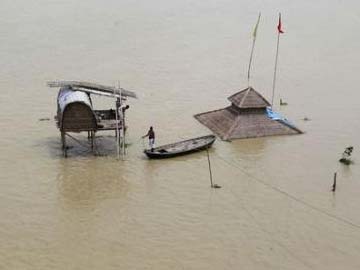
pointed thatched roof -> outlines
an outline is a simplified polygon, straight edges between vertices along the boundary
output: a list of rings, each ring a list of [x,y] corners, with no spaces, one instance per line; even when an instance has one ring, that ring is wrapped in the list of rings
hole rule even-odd
[[[270,104],[261,94],[260,94],[251,87],[249,87],[229,97],[228,100],[232,102],[232,104],[239,108],[265,108],[271,105]]]
[[[233,95],[229,99],[232,103],[232,105],[226,108],[198,114],[194,116],[197,120],[206,126],[216,134],[223,140],[230,140],[244,138],[259,137],[277,135],[289,135],[303,133],[301,131],[284,119],[273,120],[268,114],[266,108],[270,105],[268,101],[252,88],[248,88]]]

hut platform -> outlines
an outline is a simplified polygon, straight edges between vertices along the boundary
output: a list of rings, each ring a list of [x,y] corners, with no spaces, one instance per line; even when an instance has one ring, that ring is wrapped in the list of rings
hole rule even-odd
[[[121,88],[117,88],[88,82],[70,81],[56,81],[52,82],[48,82],[48,86],[53,87],[60,88],[58,93],[57,102],[57,114],[55,118],[57,123],[57,127],[60,129],[63,152],[65,157],[67,156],[66,135],[81,144],[79,141],[69,134],[71,132],[88,132],[88,137],[91,141],[91,148],[94,150],[95,133],[99,131],[114,130],[117,138],[117,151],[119,156],[120,145],[123,149],[122,153],[125,153],[125,133],[126,129],[125,122],[125,111],[130,107],[124,103],[128,97],[137,98],[134,92]],[[91,95],[106,96],[114,99],[115,103],[115,109],[99,110],[94,110]]]

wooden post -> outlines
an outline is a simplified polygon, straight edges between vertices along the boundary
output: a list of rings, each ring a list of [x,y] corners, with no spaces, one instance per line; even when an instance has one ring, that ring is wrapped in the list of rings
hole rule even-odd
[[[332,192],[335,192],[336,190],[336,184],[337,172],[335,172],[334,175],[333,183],[332,188]]]
[[[214,187],[212,179],[212,175],[211,166],[209,153],[208,148],[206,150],[207,154],[208,164],[209,169],[210,181],[212,189]]]
[[[122,108],[122,89],[120,86],[120,81],[118,81],[118,87],[120,95],[120,98],[118,99],[119,103],[119,107],[118,109],[120,113],[121,126],[122,132],[121,148],[122,160],[123,158],[123,161],[126,154],[125,146],[126,148],[125,141],[125,117],[124,112]]]
[[[91,147],[93,153],[94,151],[94,142],[95,132],[93,131],[90,132],[91,136]]]
[[[123,154],[125,157],[126,153],[126,130],[125,115],[125,109],[124,111],[121,107],[122,113],[122,121],[123,137]]]
[[[119,121],[119,111],[118,111],[121,104],[121,98],[117,98],[115,100],[115,109],[116,127],[116,133],[115,131],[116,138],[116,142],[117,158],[119,161],[120,153],[120,129],[118,121]],[[115,96],[115,86],[113,92],[114,94],[114,98]],[[120,88],[120,84],[118,81],[118,88]],[[119,96],[121,97],[121,95]]]
[[[66,159],[67,156],[67,152],[66,139],[66,134],[63,130],[61,133],[61,134],[62,145],[63,155]]]
[[[122,143],[123,153],[122,152],[123,156],[124,158],[126,154],[126,147],[125,132],[125,127],[123,124],[123,139]]]

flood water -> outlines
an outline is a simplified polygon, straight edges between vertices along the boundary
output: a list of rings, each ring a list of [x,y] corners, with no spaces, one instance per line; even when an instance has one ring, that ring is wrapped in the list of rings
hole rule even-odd
[[[0,23],[0,154],[0,269],[308,269],[360,269],[360,142],[359,100],[360,40],[360,1],[289,1],[232,0],[216,1],[175,0],[97,1],[2,0]],[[140,138],[150,125],[154,126],[158,145],[211,133],[193,118],[194,114],[228,106],[227,97],[247,86],[246,74],[251,44],[251,33],[260,10],[263,14],[258,31],[251,85],[270,101],[276,42],[277,13],[281,11],[285,34],[281,35],[276,100],[283,98],[289,106],[274,107],[304,131],[303,135],[271,137],[224,142],[218,139],[210,152],[214,181],[222,189],[210,189],[206,153],[202,152],[187,156],[161,161],[148,160],[143,154],[143,143]],[[139,98],[128,100],[128,146],[125,161],[117,160],[114,133],[99,133],[96,142],[99,156],[94,156],[89,150],[72,142],[67,160],[62,156],[59,132],[54,123],[57,90],[46,87],[48,80],[81,80],[125,87],[136,92]],[[354,146],[353,165],[346,167],[337,161],[348,145]],[[113,107],[113,101],[103,97],[93,97],[95,108]],[[336,194],[330,192],[334,171],[338,174]],[[85,133],[76,137],[86,143]],[[306,116],[312,121],[302,121]]]

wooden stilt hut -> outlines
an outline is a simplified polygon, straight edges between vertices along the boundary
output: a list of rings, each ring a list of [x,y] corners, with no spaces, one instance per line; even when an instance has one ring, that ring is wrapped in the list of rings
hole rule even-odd
[[[137,98],[134,92],[123,89],[86,82],[70,81],[54,81],[48,83],[48,87],[53,87],[60,88],[57,98],[57,113],[56,118],[57,126],[60,130],[61,134],[63,152],[65,157],[67,156],[66,136],[71,138],[80,143],[78,140],[69,134],[71,132],[88,132],[88,137],[91,141],[90,146],[94,151],[94,145],[95,133],[99,131],[114,130],[117,137],[117,144],[118,150],[121,144],[125,148],[125,111],[130,107],[124,103],[128,97]],[[92,102],[91,95],[98,95],[110,97],[115,99],[115,109],[99,110],[94,110]],[[120,139],[122,136],[122,142]]]
[[[270,136],[275,135],[284,135],[299,134],[303,132],[297,128],[285,119],[278,116],[274,117],[273,113],[269,107],[270,103],[260,94],[251,87],[249,87],[229,97],[228,99],[232,104],[228,107],[221,109],[198,114],[194,116],[197,120],[203,124],[224,140],[229,140],[256,137]]]

